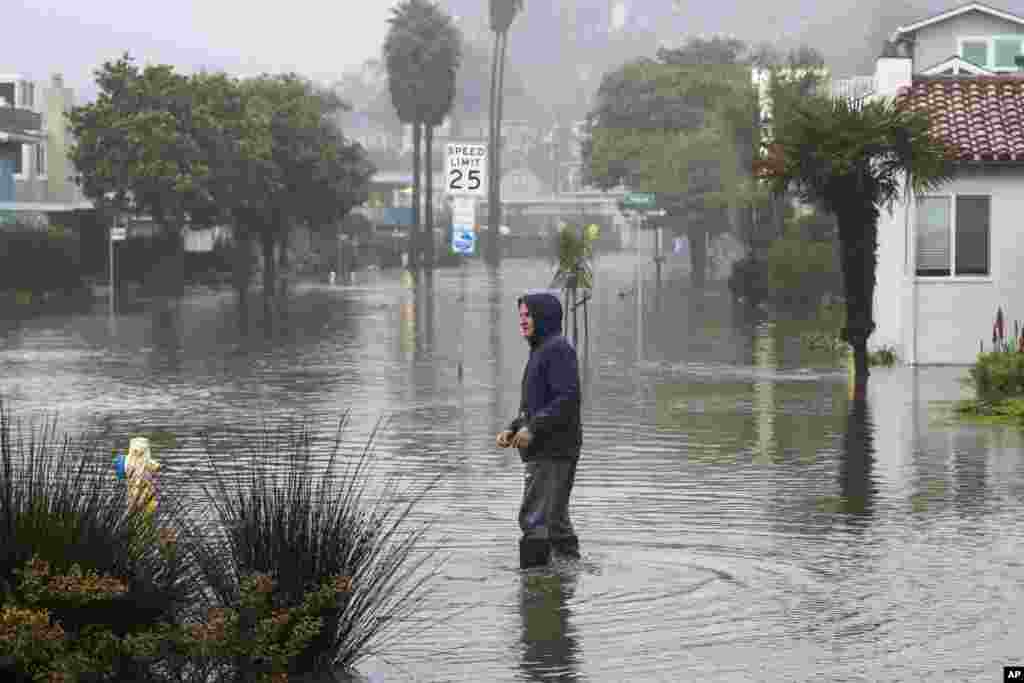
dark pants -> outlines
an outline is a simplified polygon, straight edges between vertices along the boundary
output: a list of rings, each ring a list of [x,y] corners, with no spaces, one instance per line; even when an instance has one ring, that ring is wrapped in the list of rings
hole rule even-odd
[[[523,497],[519,515],[519,523],[523,540],[545,541],[558,550],[575,551],[578,544],[569,513],[569,500],[574,482],[578,458],[544,458],[525,463],[525,476]]]

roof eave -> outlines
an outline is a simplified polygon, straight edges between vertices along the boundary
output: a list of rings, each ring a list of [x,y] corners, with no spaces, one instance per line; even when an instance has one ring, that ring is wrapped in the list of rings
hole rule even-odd
[[[956,65],[960,65],[968,70],[968,75],[977,76],[977,75],[992,76],[998,76],[999,72],[992,71],[982,66],[976,64],[957,55],[954,55],[946,59],[921,70],[916,76],[942,76],[941,70],[952,67]]]
[[[961,15],[973,11],[977,11],[1024,26],[1024,18],[977,2],[972,3],[940,13],[906,26],[897,27],[894,33],[895,37],[913,33],[920,29]]]
[[[1017,160],[976,160],[972,159],[964,160],[953,160],[953,163],[958,166],[983,167],[1007,167],[1011,166],[1024,168],[1024,158]]]

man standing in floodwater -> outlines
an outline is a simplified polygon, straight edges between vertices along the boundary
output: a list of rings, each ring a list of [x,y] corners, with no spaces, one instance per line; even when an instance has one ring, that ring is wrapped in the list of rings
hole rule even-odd
[[[580,381],[576,350],[561,333],[563,314],[559,297],[547,292],[532,292],[518,299],[520,333],[530,345],[530,354],[524,371],[519,415],[497,437],[497,447],[517,447],[525,467],[524,493],[518,519],[522,535],[520,542],[520,565],[523,569],[546,564],[552,551],[573,558],[579,558],[578,540],[569,517],[569,502],[582,442]]]

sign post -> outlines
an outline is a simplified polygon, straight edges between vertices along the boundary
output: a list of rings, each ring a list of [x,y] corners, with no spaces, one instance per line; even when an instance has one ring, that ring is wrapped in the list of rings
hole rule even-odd
[[[445,191],[453,200],[452,241],[451,248],[465,257],[474,253],[476,242],[476,210],[477,200],[488,196],[488,147],[485,142],[473,141],[453,141],[447,143],[445,149]],[[466,296],[463,292],[462,301],[463,327],[459,335],[460,359],[458,366],[458,379],[463,380]],[[461,265],[464,283],[466,265],[464,257]],[[498,236],[492,235],[492,240]]]
[[[118,241],[122,241],[126,239],[126,228],[118,226],[110,227],[109,234],[109,300],[110,314],[112,318],[115,314],[115,257],[114,242]]]

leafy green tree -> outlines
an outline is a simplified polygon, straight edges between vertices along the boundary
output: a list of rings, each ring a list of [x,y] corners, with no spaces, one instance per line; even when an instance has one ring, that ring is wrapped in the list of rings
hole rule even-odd
[[[336,95],[315,89],[311,83],[291,73],[246,80],[239,84],[245,108],[245,117],[240,123],[237,166],[247,170],[247,179],[241,187],[245,195],[233,197],[234,217],[242,232],[258,237],[264,258],[264,293],[272,293],[276,279],[275,247],[279,246],[284,254],[290,230],[297,225],[312,227],[340,222],[353,207],[366,201],[369,181],[374,170],[361,146],[348,140],[335,124],[337,111],[345,106]]]
[[[661,51],[658,60],[640,59],[606,75],[599,90],[597,107],[588,118],[589,134],[583,145],[587,181],[605,189],[625,183],[636,189],[657,193],[660,205],[667,213],[666,222],[678,231],[686,229],[690,237],[694,287],[703,288],[707,260],[706,245],[711,232],[729,228],[728,214],[746,201],[753,190],[747,170],[753,158],[756,142],[756,95],[751,85],[749,68],[739,64],[686,64],[687,54]],[[720,59],[717,51],[709,58]]]
[[[186,225],[200,223],[210,215],[213,200],[206,187],[210,169],[193,132],[201,123],[194,117],[189,79],[166,65],[152,65],[140,70],[126,53],[116,61],[104,63],[95,73],[100,93],[93,103],[71,109],[68,116],[74,141],[68,156],[79,171],[78,180],[85,194],[110,221],[125,212],[150,215],[162,228],[170,253],[161,260],[162,269],[153,278],[172,292],[182,290],[184,266],[183,231]]]
[[[96,71],[101,93],[96,102],[74,109],[69,116],[77,143],[70,155],[79,170],[82,189],[103,211],[147,213],[166,228],[180,260],[183,254],[182,231],[186,225],[202,226],[230,220],[240,247],[235,272],[247,273],[251,240],[258,237],[264,252],[265,291],[272,292],[275,273],[273,250],[279,243],[283,247],[292,226],[340,221],[353,206],[365,200],[372,169],[361,147],[348,141],[333,123],[333,114],[344,105],[335,97],[318,91],[296,75],[266,76],[241,82],[222,74],[177,75],[170,66],[151,66],[140,72],[127,56]],[[245,287],[249,279],[238,277],[237,286]]]
[[[874,329],[873,304],[877,258],[877,233],[880,211],[905,196],[910,197],[945,183],[951,176],[950,154],[945,144],[930,135],[928,115],[886,100],[857,104],[844,98],[809,97],[791,107],[791,115],[777,125],[767,158],[756,163],[761,176],[770,180],[776,192],[794,191],[801,200],[820,204],[837,218],[847,320],[840,337],[853,348],[855,364],[855,387],[862,396],[869,375],[867,342]]]
[[[504,85],[505,59],[508,33],[516,17],[523,8],[523,0],[489,0],[490,20],[490,27],[494,34],[491,81],[491,97],[490,102],[491,120],[488,158],[491,166],[488,175],[490,184],[488,188],[489,225],[486,255],[489,262],[496,264],[500,257],[500,242],[501,204],[500,192],[501,164],[500,160],[502,128],[502,114],[504,95]]]

